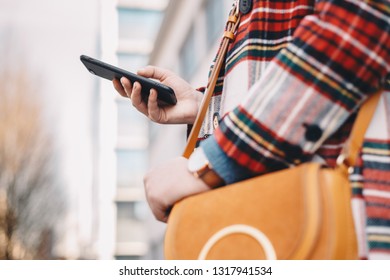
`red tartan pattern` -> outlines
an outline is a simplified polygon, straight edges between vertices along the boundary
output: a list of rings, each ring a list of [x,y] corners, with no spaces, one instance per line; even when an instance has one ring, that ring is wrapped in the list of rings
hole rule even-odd
[[[386,78],[390,71],[390,1],[332,0],[258,1],[254,0],[252,12],[242,17],[235,41],[231,44],[214,98],[211,108],[222,111],[221,98],[217,98],[230,90],[223,85],[230,79],[240,77],[243,82],[247,81],[248,90],[242,93],[242,99],[233,110],[227,112],[213,136],[226,155],[253,174],[262,174],[312,160],[314,155],[322,157],[328,165],[333,166],[354,121],[354,115],[366,98],[376,90],[386,86]],[[360,218],[355,219],[362,222],[361,258],[390,258],[390,198],[390,149],[389,144],[380,150],[386,154],[381,159],[389,164],[375,164],[375,154],[369,161],[361,160],[362,166],[355,167],[356,173],[350,178],[354,189],[354,199],[361,202],[368,219]],[[385,142],[390,140],[390,112],[378,116],[387,120],[387,132]],[[312,139],[308,127],[314,126],[321,130],[321,135],[316,139]],[[383,99],[386,107],[390,110],[390,92],[384,92],[389,96]],[[363,158],[377,148],[370,149],[364,148],[362,154]],[[212,133],[210,129],[204,129],[199,138]],[[203,127],[210,127],[210,116]],[[386,130],[383,126],[375,128],[379,130]],[[379,139],[370,139],[373,143]],[[240,73],[246,68],[247,73]]]

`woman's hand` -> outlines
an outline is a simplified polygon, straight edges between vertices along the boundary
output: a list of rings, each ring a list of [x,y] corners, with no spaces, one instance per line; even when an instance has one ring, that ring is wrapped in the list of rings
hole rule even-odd
[[[170,87],[174,90],[178,102],[176,105],[159,107],[157,101],[158,92],[156,90],[152,89],[149,96],[148,103],[143,102],[141,96],[141,85],[136,81],[133,85],[127,78],[122,77],[120,81],[116,80],[113,81],[114,88],[118,91],[119,94],[125,97],[129,97],[134,107],[154,122],[164,124],[192,124],[196,117],[203,94],[194,89],[185,81],[170,71],[160,68],[152,66],[147,67],[139,70],[137,74],[144,77],[154,79]]]
[[[197,178],[187,170],[187,159],[183,157],[179,157],[169,161],[162,166],[150,171],[144,178],[145,191],[147,200],[152,211],[157,220],[164,222],[166,222],[168,217],[168,212],[173,205],[180,200],[188,196],[210,190],[210,189],[201,179]]]

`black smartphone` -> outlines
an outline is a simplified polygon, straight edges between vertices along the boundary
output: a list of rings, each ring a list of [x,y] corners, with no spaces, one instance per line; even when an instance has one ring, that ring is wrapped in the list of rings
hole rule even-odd
[[[158,99],[159,105],[175,105],[177,101],[175,94],[172,88],[152,80],[135,74],[114,66],[101,61],[90,57],[85,55],[81,55],[80,59],[90,73],[109,80],[120,79],[121,77],[125,77],[129,79],[132,83],[136,82],[136,81],[140,83],[142,88],[141,93],[143,100],[147,102],[150,91],[153,87],[158,93]]]

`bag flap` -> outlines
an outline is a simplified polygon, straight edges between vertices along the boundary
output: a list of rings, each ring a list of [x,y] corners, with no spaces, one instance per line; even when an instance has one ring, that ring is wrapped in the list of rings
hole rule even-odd
[[[175,205],[169,217],[165,240],[165,254],[167,259],[198,259],[207,242],[216,234],[234,225],[243,225],[256,231],[261,234],[266,242],[262,243],[252,235],[242,232],[228,234],[219,239],[209,249],[206,253],[208,259],[264,259],[272,248],[277,259],[304,259],[309,253],[318,236],[320,220],[320,195],[318,185],[320,165],[315,163],[309,163],[292,168],[257,177],[184,199]],[[243,246],[248,249],[241,253]]]

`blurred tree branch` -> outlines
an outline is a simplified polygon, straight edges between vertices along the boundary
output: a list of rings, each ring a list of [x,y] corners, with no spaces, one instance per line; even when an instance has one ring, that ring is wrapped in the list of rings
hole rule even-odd
[[[0,259],[28,259],[32,258],[41,259],[54,258],[50,254],[53,245],[43,242],[53,239],[49,236],[55,234],[55,226],[59,219],[64,207],[64,203],[57,174],[54,145],[43,119],[43,106],[39,102],[39,92],[32,79],[26,71],[8,68],[0,71]],[[46,252],[44,256],[42,252]]]

